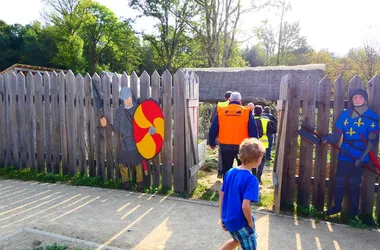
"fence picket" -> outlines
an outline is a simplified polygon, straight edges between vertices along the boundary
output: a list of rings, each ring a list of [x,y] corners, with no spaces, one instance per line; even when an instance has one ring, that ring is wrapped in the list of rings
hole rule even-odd
[[[327,161],[327,145],[322,145],[316,148],[316,155],[314,171],[313,197],[313,206],[319,210],[323,210],[324,206],[325,188],[325,181]],[[324,136],[329,133],[329,121],[330,109],[331,87],[331,81],[326,75],[319,83],[319,89],[318,108],[318,112],[317,131],[319,135]]]
[[[310,198],[311,182],[313,159],[314,145],[308,141],[301,137],[300,151],[299,170],[299,177],[297,185],[298,186],[297,199],[297,203],[307,207],[310,205]],[[302,85],[304,89],[302,112],[302,127],[303,127],[309,130],[314,130],[315,124],[315,110],[317,87],[317,80],[309,76],[306,79]]]
[[[51,105],[50,86],[51,84],[50,79],[51,81],[50,76],[48,72],[44,72],[43,75],[44,99],[43,97],[44,102],[43,103],[44,107],[45,131],[45,139],[46,165],[46,169],[48,173],[52,172],[52,128],[51,124],[52,120]]]
[[[159,104],[160,104],[160,77],[157,71],[154,71],[151,78],[151,98]],[[152,160],[152,171],[153,185],[158,186],[160,185],[160,172],[161,174],[160,167],[160,154],[159,154],[154,158]]]
[[[162,158],[162,186],[168,188],[172,188],[172,168],[173,150],[172,133],[173,135],[172,126],[172,103],[171,105],[172,99],[172,76],[167,69],[162,76],[162,107],[164,119],[164,138]]]

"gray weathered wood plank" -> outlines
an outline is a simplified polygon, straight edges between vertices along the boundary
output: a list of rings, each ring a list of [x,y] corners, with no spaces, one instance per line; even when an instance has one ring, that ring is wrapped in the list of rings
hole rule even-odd
[[[311,180],[312,172],[313,154],[314,148],[313,144],[301,137],[300,152],[299,172],[297,200],[297,204],[300,204],[306,207],[310,206],[310,198]],[[315,114],[316,96],[318,83],[317,80],[310,76],[302,83],[304,89],[303,93],[302,118],[302,127],[303,127],[309,130],[314,130],[315,124]]]
[[[69,174],[76,174],[77,172],[77,122],[77,118],[75,110],[75,104],[76,86],[75,77],[72,71],[69,70],[65,78],[67,93],[66,97],[67,103],[66,112],[67,136],[68,154]]]
[[[316,148],[316,157],[314,171],[313,196],[312,202],[315,208],[319,210],[323,210],[324,206],[325,190],[325,184],[327,161],[327,145],[322,145]],[[319,83],[319,92],[318,112],[317,131],[319,135],[327,135],[329,132],[329,121],[330,109],[331,87],[331,83],[330,79],[326,75]]]
[[[45,137],[46,167],[46,171],[49,173],[53,172],[52,171],[52,128],[51,124],[52,120],[51,103],[50,89],[51,81],[50,77],[49,72],[44,72],[43,76],[44,98],[44,103],[43,101],[45,115],[44,113],[45,125]]]
[[[112,104],[113,120],[115,114],[117,110],[120,106],[120,91],[121,87],[120,86],[122,82],[122,79],[126,77],[125,71],[120,78],[116,73],[113,75],[112,82]],[[113,143],[112,141],[113,149],[114,168],[115,170],[115,179],[120,179],[121,175],[118,167],[117,156],[120,151],[121,144],[120,138],[120,134],[114,131],[113,132]]]
[[[339,116],[344,109],[344,103],[346,90],[345,83],[342,77],[340,76],[339,76],[334,83],[334,99],[333,118],[333,122],[331,127],[331,131],[333,131],[334,127],[334,125]],[[334,190],[335,182],[335,177],[337,165],[338,150],[332,147],[331,148],[330,166],[329,171],[329,178],[327,204],[328,207],[332,207],[333,205]]]
[[[65,81],[66,76],[63,71],[61,71],[58,76],[59,86],[59,103],[60,125],[60,139],[61,137],[60,146],[61,156],[62,166],[62,170],[63,174],[68,174],[69,172],[68,157],[68,147],[67,130],[66,119],[67,121],[66,114],[66,96],[67,90],[66,79]]]
[[[19,141],[20,163],[20,167],[22,168],[26,168],[27,166],[27,148],[28,142],[25,135],[26,134],[27,122],[26,106],[25,97],[26,93],[25,84],[25,78],[24,74],[20,72],[20,73],[17,74],[17,80],[18,100],[17,104],[19,128]]]
[[[366,215],[372,216],[373,212],[373,207],[375,196],[375,192],[374,187],[376,182],[377,176],[373,173],[367,169],[365,169],[362,179],[361,189],[360,204],[360,213]],[[375,76],[369,81],[367,86],[368,94],[368,105],[375,113],[380,114],[380,76]],[[376,167],[371,159],[367,165],[372,168],[376,170]],[[373,150],[375,156],[379,155],[378,154],[378,145],[376,145]],[[379,205],[380,200],[378,197],[377,202],[377,215],[379,215]],[[379,197],[379,195],[376,196]]]
[[[51,118],[52,140],[52,166],[51,173],[60,173],[60,147],[61,143],[60,132],[60,122],[59,97],[59,81],[58,76],[56,72],[52,72],[50,75],[50,84],[51,106]]]
[[[104,129],[100,126],[100,120],[102,115],[100,111],[96,105],[94,99],[94,117],[95,135],[96,155],[97,175],[101,177],[104,181],[106,179],[105,158],[105,133]],[[95,73],[92,78],[95,86],[101,99],[103,98],[103,94],[100,77]],[[93,91],[95,91],[94,88]]]
[[[186,192],[186,175],[185,171],[186,167],[186,157],[185,153],[186,147],[185,148],[186,143],[184,139],[185,133],[185,120],[186,111],[185,113],[186,104],[185,93],[186,95],[185,77],[184,73],[179,69],[174,76],[174,115],[174,167],[173,171],[174,177],[174,190],[177,192]]]
[[[159,99],[160,101],[160,92],[159,94],[160,88],[160,76],[157,71],[154,71],[151,78],[151,98],[159,104],[160,104]],[[158,186],[160,185],[160,179],[161,175],[160,166],[160,154],[157,155],[157,156],[152,159],[152,181],[153,185]]]
[[[167,69],[162,76],[162,87],[163,91],[162,96],[162,105],[164,120],[164,138],[162,158],[162,186],[166,188],[172,188],[172,166],[173,152],[172,133],[173,135],[172,126],[172,76]]]
[[[6,105],[6,99],[5,92],[4,79],[3,75],[0,75],[0,167],[4,167],[5,165],[5,149],[6,137],[5,139],[6,133],[6,113],[6,109],[5,111]]]
[[[28,141],[28,164],[31,169],[36,170],[36,146],[35,123],[35,111],[34,96],[35,88],[34,77],[30,71],[27,75],[26,80],[26,93],[27,91],[26,100],[27,123],[26,139],[27,137]]]
[[[37,160],[37,171],[42,172],[46,171],[45,170],[44,149],[45,133],[44,108],[43,101],[43,97],[44,91],[42,75],[38,72],[37,72],[34,77],[35,77],[35,109],[36,113],[35,117],[36,121],[36,138]]]
[[[111,83],[110,78],[108,74],[106,74],[102,76],[101,81],[103,92],[103,102],[104,116],[107,120],[108,122],[112,123],[113,118],[112,114],[111,99]],[[107,180],[108,179],[114,179],[114,164],[112,148],[113,147],[112,142],[112,132],[109,128],[105,130],[106,156]]]
[[[86,132],[85,125],[85,104],[84,100],[85,96],[84,89],[84,80],[82,76],[83,75],[78,74],[76,77],[76,103],[75,101],[76,106],[75,106],[77,118],[77,138],[78,160],[78,171],[83,175],[87,176],[87,164],[86,158],[85,135],[85,130]]]
[[[94,140],[95,130],[93,109],[92,102],[93,95],[92,90],[92,80],[91,76],[87,73],[84,79],[85,99],[85,111],[86,141],[86,145],[88,161],[88,175],[91,176],[96,176],[96,170],[94,154],[95,147],[94,146],[95,141]]]

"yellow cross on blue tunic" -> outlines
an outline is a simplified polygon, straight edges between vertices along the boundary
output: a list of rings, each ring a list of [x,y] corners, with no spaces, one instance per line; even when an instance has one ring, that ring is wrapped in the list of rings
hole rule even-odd
[[[346,119],[343,124],[346,126],[348,123],[348,119]]]

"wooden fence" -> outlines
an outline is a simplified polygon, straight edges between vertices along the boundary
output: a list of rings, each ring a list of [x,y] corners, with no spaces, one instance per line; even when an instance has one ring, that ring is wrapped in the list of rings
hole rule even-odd
[[[36,170],[54,173],[75,174],[79,173],[91,176],[99,176],[103,179],[116,179],[120,177],[115,157],[120,149],[120,136],[100,127],[96,114],[98,110],[93,99],[92,81],[100,93],[104,106],[104,114],[108,121],[113,121],[113,114],[119,106],[119,89],[124,86],[130,86],[134,97],[140,102],[146,99],[151,98],[159,103],[163,110],[165,125],[165,132],[163,150],[158,156],[150,161],[149,174],[145,181],[149,184],[171,188],[178,192],[190,192],[195,188],[194,183],[198,169],[198,152],[197,133],[199,85],[199,79],[194,73],[180,70],[175,73],[173,78],[167,70],[161,77],[156,71],[151,76],[144,71],[139,78],[134,71],[129,77],[125,72],[121,75],[114,74],[110,77],[107,73],[100,77],[96,73],[92,77],[88,74],[83,78],[79,73],[76,77],[71,71],[67,73],[50,73],[46,72],[33,74],[29,72],[27,76],[13,73],[0,75],[0,90],[3,94],[0,99],[0,166],[14,166],[19,169],[29,167]]]
[[[333,202],[333,193],[338,151],[328,145],[317,147],[294,133],[302,125],[309,129],[314,129],[321,135],[326,135],[331,132],[335,121],[339,115],[347,106],[350,100],[346,101],[348,92],[354,89],[365,87],[363,82],[357,75],[347,84],[340,76],[333,84],[329,78],[325,77],[320,81],[309,76],[303,83],[293,74],[288,74],[282,78],[280,90],[280,97],[277,104],[279,112],[279,128],[274,170],[275,190],[275,211],[279,212],[281,203],[295,203],[305,206],[312,205],[319,210],[332,206]],[[375,208],[375,215],[380,216],[380,195],[378,195],[378,177],[373,173],[366,169],[364,173],[361,186],[360,209],[363,214],[372,215]],[[380,115],[380,77],[376,76],[367,83],[367,89],[369,96],[369,105],[376,113]],[[344,209],[348,209],[348,204],[344,201]],[[377,155],[378,147],[375,148],[375,155]]]

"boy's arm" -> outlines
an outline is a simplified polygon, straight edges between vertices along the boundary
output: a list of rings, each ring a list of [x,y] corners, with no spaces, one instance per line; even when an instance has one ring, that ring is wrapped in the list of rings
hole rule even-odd
[[[220,218],[222,218],[222,209],[223,201],[224,193],[225,192],[221,191],[219,193],[219,202],[220,214]]]
[[[226,229],[222,220],[222,211],[223,201],[224,193],[225,192],[221,191],[219,193],[219,200],[220,216],[219,223],[220,223],[223,229],[223,230],[227,231],[227,229]]]
[[[249,226],[252,228],[254,228],[254,224],[252,219],[251,210],[251,201],[247,199],[244,199],[242,205],[242,209],[245,217],[247,221]]]

